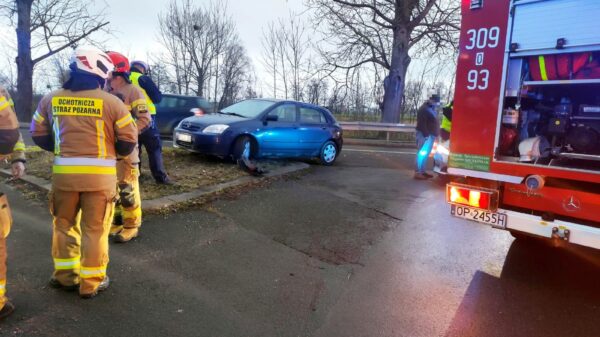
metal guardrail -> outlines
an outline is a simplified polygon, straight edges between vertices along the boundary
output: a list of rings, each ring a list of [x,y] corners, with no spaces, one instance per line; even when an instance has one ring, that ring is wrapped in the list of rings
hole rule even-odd
[[[339,122],[343,130],[354,131],[374,131],[397,132],[415,132],[415,125],[405,124],[387,123],[365,122]]]
[[[409,133],[415,133],[415,125],[407,124],[386,123],[368,122],[338,122],[344,131],[381,131],[386,132],[386,140],[389,144],[390,140],[390,133],[394,132]]]

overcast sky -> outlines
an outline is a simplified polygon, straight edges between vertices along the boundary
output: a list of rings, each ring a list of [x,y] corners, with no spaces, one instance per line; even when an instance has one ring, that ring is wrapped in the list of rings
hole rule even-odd
[[[140,58],[145,59],[148,54],[161,47],[157,41],[158,29],[158,14],[167,7],[169,0],[105,0],[108,6],[110,25],[115,32],[117,39],[109,39],[108,48],[124,53],[132,58]],[[302,0],[228,0],[229,6],[229,12],[236,24],[239,35],[256,69],[258,75],[262,72],[261,61],[261,44],[262,28],[269,22],[282,17],[287,17],[290,11],[301,13],[306,9]],[[211,0],[195,0],[196,5],[208,4]]]

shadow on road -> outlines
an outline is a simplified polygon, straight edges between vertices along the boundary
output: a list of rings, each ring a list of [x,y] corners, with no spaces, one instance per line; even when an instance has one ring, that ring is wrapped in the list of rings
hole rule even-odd
[[[507,256],[500,279],[480,271],[475,274],[445,336],[600,336],[600,325],[597,320],[600,315],[600,258],[595,251],[584,250],[572,246],[556,248],[545,242],[516,240],[512,245]]]

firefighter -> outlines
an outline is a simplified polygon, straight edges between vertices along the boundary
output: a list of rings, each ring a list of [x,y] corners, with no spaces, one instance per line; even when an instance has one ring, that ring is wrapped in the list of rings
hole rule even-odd
[[[451,101],[450,103],[443,108],[442,118],[440,130],[440,136],[442,140],[442,141],[446,141],[450,139],[450,135],[452,123],[453,103],[455,102]]]
[[[416,138],[417,144],[416,167],[414,177],[415,179],[422,180],[428,179],[434,176],[426,172],[426,168],[427,160],[432,149],[439,132],[439,126],[436,109],[440,103],[440,95],[434,94],[420,107],[417,113]]]
[[[10,158],[11,162],[11,168],[13,179],[19,179],[24,175],[25,169],[25,157],[24,153],[25,147],[18,129],[19,126],[16,115],[13,109],[13,102],[7,91],[2,87],[0,87],[0,159]],[[12,224],[12,216],[6,195],[0,192],[0,319],[4,319],[14,311],[14,306],[5,295],[6,291],[6,260],[7,256],[6,247],[6,239],[10,231]]]
[[[117,173],[119,198],[115,212],[114,220],[110,230],[110,235],[115,237],[116,242],[125,243],[137,237],[142,220],[141,199],[139,185],[139,156],[137,147],[128,157],[117,159]],[[144,95],[141,89],[131,84],[129,77],[130,68],[128,59],[120,53],[109,51],[107,53],[115,67],[109,79],[109,92],[120,98],[129,110],[137,124],[138,136],[148,128],[151,120]]]
[[[54,261],[54,272],[49,283],[51,287],[72,290],[78,289],[81,298],[91,298],[109,287],[109,278],[106,273],[109,260],[108,249],[108,235],[113,216],[117,182],[116,169],[116,156],[127,156],[133,152],[137,144],[137,130],[134,120],[124,104],[117,97],[101,90],[114,66],[108,56],[100,50],[80,47],[75,50],[70,62],[70,78],[63,85],[63,89],[55,91],[43,97],[34,115],[30,130],[35,143],[43,149],[54,153],[52,188],[50,195],[50,210],[53,220],[52,254]]]
[[[148,109],[153,118],[150,127],[141,134],[139,138],[139,154],[141,159],[141,149],[143,144],[148,155],[150,168],[153,177],[158,184],[173,184],[168,176],[164,167],[162,155],[162,143],[159,132],[155,124],[154,116],[156,113],[156,108],[155,104],[159,103],[162,99],[162,94],[150,77],[146,75],[148,73],[149,67],[147,63],[139,60],[131,62],[131,70],[130,79],[133,84],[141,88],[146,98]]]

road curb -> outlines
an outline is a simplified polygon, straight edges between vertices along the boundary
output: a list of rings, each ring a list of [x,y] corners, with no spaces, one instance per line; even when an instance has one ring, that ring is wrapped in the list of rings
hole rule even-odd
[[[192,191],[176,195],[167,196],[156,199],[143,201],[142,208],[143,211],[157,211],[161,209],[166,208],[185,201],[198,198],[225,190],[229,188],[235,187],[247,184],[251,182],[256,181],[257,177],[245,176],[231,181],[214,185],[208,186]],[[264,174],[263,176],[268,178],[280,176],[308,169],[311,165],[304,163],[298,162]]]
[[[247,184],[260,178],[249,176],[245,176],[230,181],[214,185],[207,186],[188,192],[172,195],[150,200],[144,200],[142,203],[142,211],[157,211],[191,199],[195,199],[231,188]],[[262,176],[267,178],[280,176],[308,169],[311,165],[301,162],[295,162],[291,164],[269,172]],[[34,176],[26,175],[20,179],[43,190],[47,191],[51,191],[51,182],[45,179]],[[0,174],[10,177],[12,176],[11,170],[1,169]]]
[[[38,177],[30,175],[26,175],[19,179],[23,181],[24,181],[41,189],[46,191],[50,191],[51,189],[51,182],[45,179]],[[10,170],[2,169],[1,168],[0,173],[1,174],[8,177],[12,177],[12,173]]]

